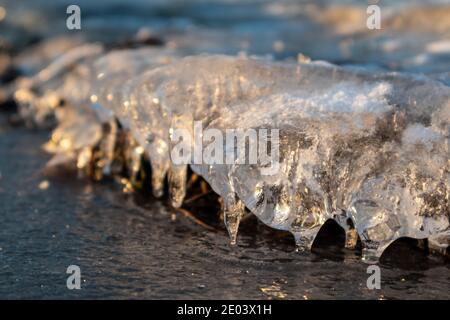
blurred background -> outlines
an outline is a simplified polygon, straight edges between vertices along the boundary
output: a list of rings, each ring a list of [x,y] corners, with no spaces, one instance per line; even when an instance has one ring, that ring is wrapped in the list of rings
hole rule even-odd
[[[27,47],[34,52],[43,46],[42,42],[55,41],[51,48],[54,54],[85,41],[99,41],[112,44],[126,43],[134,39],[157,38],[169,46],[184,50],[186,54],[209,53],[222,53],[235,54],[241,52],[260,55],[270,55],[277,59],[294,58],[300,53],[315,59],[321,59],[338,64],[348,64],[373,68],[413,72],[438,73],[450,70],[450,2],[446,0],[391,0],[367,1],[345,0],[341,1],[327,0],[308,1],[296,0],[280,0],[276,1],[260,0],[147,0],[123,1],[115,0],[83,1],[2,0],[0,12],[0,48],[2,52],[19,52]],[[66,8],[73,3],[81,8],[81,30],[67,30],[66,25]],[[367,28],[367,7],[375,3],[381,10],[381,30],[371,30]]]

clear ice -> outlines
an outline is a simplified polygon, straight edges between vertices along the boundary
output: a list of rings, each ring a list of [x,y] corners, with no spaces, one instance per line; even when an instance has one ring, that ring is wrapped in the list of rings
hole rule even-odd
[[[174,165],[170,158],[170,130],[181,127],[192,133],[194,121],[202,121],[205,127],[224,131],[229,128],[280,129],[280,169],[276,175],[261,175],[261,166],[244,164],[192,164],[191,169],[204,178],[223,200],[224,220],[232,242],[236,242],[239,223],[246,208],[270,227],[291,232],[300,251],[310,250],[316,235],[327,220],[333,219],[346,231],[346,247],[354,248],[359,235],[363,249],[363,261],[376,261],[391,243],[401,237],[428,238],[430,247],[443,252],[449,245],[450,186],[450,87],[422,76],[357,71],[322,62],[292,63],[263,59],[217,55],[203,55],[183,58],[170,50],[162,49],[119,50],[80,64],[66,73],[60,86],[52,89],[52,95],[69,102],[67,107],[56,111],[58,125],[45,149],[56,154],[49,165],[73,161],[81,169],[87,166],[93,156],[95,146],[100,148],[102,174],[110,175],[120,130],[124,133],[126,149],[125,155],[131,178],[136,177],[143,156],[149,159],[152,169],[151,185],[155,196],[162,196],[166,175],[168,180],[170,201],[173,207],[181,207],[186,191],[187,165]],[[80,90],[72,90],[74,81],[78,82]]]

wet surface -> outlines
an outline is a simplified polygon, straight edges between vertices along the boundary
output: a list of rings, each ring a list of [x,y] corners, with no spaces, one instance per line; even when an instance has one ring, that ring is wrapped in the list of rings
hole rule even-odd
[[[189,299],[193,298],[224,299],[450,299],[450,265],[443,258],[428,255],[407,241],[398,241],[384,254],[381,263],[381,290],[369,290],[366,285],[368,267],[359,260],[360,251],[345,251],[335,234],[331,237],[325,232],[319,236],[312,254],[304,255],[295,252],[293,239],[283,233],[270,230],[251,218],[243,222],[236,247],[232,247],[215,211],[195,215],[215,229],[205,228],[184,215],[176,212],[176,219],[172,220],[173,212],[161,201],[156,201],[143,194],[131,195],[123,194],[119,185],[112,182],[93,183],[79,178],[67,172],[43,172],[48,157],[40,148],[50,133],[9,126],[2,114],[0,122],[0,298],[33,298],[37,299],[60,298],[114,298]],[[77,265],[81,268],[82,290],[68,290],[66,286],[66,270],[69,265]],[[338,232],[331,225],[327,233]]]

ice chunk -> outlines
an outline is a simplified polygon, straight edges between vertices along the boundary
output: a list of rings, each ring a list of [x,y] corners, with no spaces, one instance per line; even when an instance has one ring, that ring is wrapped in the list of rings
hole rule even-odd
[[[274,228],[289,231],[294,235],[299,250],[309,250],[321,226],[329,219],[335,219],[346,231],[347,247],[355,247],[357,234],[363,244],[363,259],[370,262],[377,259],[389,244],[400,237],[431,238],[437,246],[443,246],[448,236],[450,177],[449,141],[450,129],[450,88],[429,78],[388,73],[374,73],[342,68],[326,63],[281,63],[260,59],[214,55],[170,59],[165,63],[144,55],[132,72],[127,71],[130,63],[106,65],[89,83],[93,107],[89,112],[95,114],[99,123],[111,123],[116,117],[122,130],[132,137],[133,147],[128,149],[148,157],[152,167],[151,182],[155,196],[162,196],[166,174],[168,175],[170,199],[174,208],[181,205],[185,194],[186,166],[172,161],[173,133],[175,129],[183,129],[192,137],[191,141],[208,155],[209,143],[195,135],[198,122],[202,128],[215,130],[225,137],[228,129],[255,130],[259,133],[278,137],[277,170],[267,175],[268,162],[244,163],[206,162],[204,157],[197,159],[194,154],[191,164],[192,170],[202,176],[223,199],[225,223],[234,244],[240,219],[246,207],[264,223]],[[233,158],[237,147],[221,146],[224,159]],[[139,157],[130,154],[132,175],[136,174]],[[112,152],[107,158],[111,162],[114,156]],[[103,134],[102,144],[109,140]]]
[[[104,175],[110,174],[118,132],[114,113],[110,110],[114,107],[105,108],[105,105],[112,105],[116,103],[122,103],[119,98],[121,90],[127,91],[122,86],[126,81],[136,76],[141,72],[151,67],[170,62],[177,55],[171,50],[152,48],[144,48],[133,50],[121,50],[113,51],[99,58],[95,56],[82,62],[63,73],[63,78],[58,80],[59,85],[47,90],[40,100],[43,104],[35,105],[31,113],[35,120],[40,113],[46,114],[56,112],[58,125],[54,132],[53,136],[64,137],[64,139],[57,138],[56,145],[65,142],[71,152],[87,154],[87,149],[93,149],[98,143],[101,159],[97,162]],[[135,167],[140,163],[140,158],[133,147],[130,160],[134,163],[131,167],[132,176],[139,170]],[[57,101],[63,100],[67,103],[64,108],[58,109],[48,103],[50,97]],[[59,148],[54,147],[55,142],[53,138],[47,146],[48,150],[56,153],[65,152]],[[90,132],[94,127],[96,134],[89,136]],[[70,134],[74,130],[80,134]],[[44,82],[42,86],[50,86]],[[75,86],[79,90],[73,90]],[[139,151],[142,147],[137,146]]]
[[[312,63],[304,65],[272,63],[268,61],[217,56],[206,56],[186,59],[141,75],[130,96],[130,106],[115,111],[142,143],[151,160],[167,169],[169,165],[169,128],[173,117],[183,115],[186,121],[202,120],[209,128],[224,130],[235,128],[280,129],[280,171],[274,176],[262,176],[260,167],[253,165],[218,165],[192,164],[193,170],[203,176],[217,193],[225,198],[233,191],[244,204],[265,223],[272,227],[293,232],[301,249],[310,248],[315,236],[325,221],[334,218],[349,231],[349,243],[355,243],[355,229],[362,239],[365,259],[377,258],[390,243],[401,236],[424,238],[431,235],[424,226],[426,216],[448,219],[449,161],[448,139],[449,121],[449,88],[426,79],[390,74],[374,74],[350,71],[330,65]],[[439,232],[446,232],[447,225],[441,225]],[[346,219],[338,218],[343,211]]]

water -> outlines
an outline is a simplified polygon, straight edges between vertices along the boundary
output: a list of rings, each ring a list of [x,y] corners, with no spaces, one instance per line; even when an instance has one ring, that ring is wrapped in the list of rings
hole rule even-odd
[[[48,137],[48,132],[10,127],[2,114],[0,130],[0,226],[0,298],[33,298],[38,299],[61,298],[114,298],[189,299],[193,298],[258,299],[381,299],[450,299],[450,266],[442,258],[429,256],[408,243],[398,243],[383,256],[381,264],[381,290],[370,290],[366,288],[367,266],[359,260],[359,251],[345,251],[337,240],[330,242],[325,233],[311,255],[302,255],[294,252],[294,241],[289,235],[271,230],[253,220],[243,222],[237,247],[230,247],[228,236],[213,210],[198,217],[214,227],[214,231],[199,225],[180,213],[174,222],[171,218],[172,212],[160,201],[153,200],[148,196],[123,194],[118,186],[112,182],[94,183],[78,179],[73,174],[42,171],[48,157],[39,147]],[[82,289],[71,291],[66,288],[66,268],[72,264],[80,266],[82,274]],[[48,181],[48,188],[44,190],[42,181]]]

